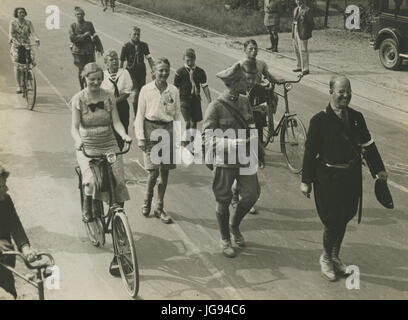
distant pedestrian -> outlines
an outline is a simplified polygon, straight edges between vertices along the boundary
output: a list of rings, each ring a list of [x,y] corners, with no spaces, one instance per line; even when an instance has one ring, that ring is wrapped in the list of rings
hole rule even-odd
[[[279,36],[278,34],[280,30],[280,17],[282,13],[282,9],[281,0],[264,0],[264,12],[265,14],[264,19],[264,23],[266,27],[270,37],[271,46],[267,50],[274,52],[278,52],[278,48]]]
[[[179,89],[180,95],[181,112],[182,112],[186,125],[186,129],[197,129],[197,123],[203,119],[201,104],[200,86],[202,88],[208,103],[211,103],[211,95],[208,86],[206,73],[203,69],[196,65],[196,55],[194,49],[188,49],[183,53],[184,66],[179,68],[176,72],[174,80],[174,85]]]
[[[141,88],[146,84],[146,66],[144,60],[147,59],[152,73],[153,75],[153,67],[154,63],[150,53],[149,47],[147,43],[140,40],[141,32],[140,28],[136,26],[132,26],[130,34],[130,41],[124,44],[121,51],[120,58],[120,68],[126,67],[132,79],[133,83],[134,97],[133,101],[133,105],[134,117],[136,117],[138,105],[138,100]]]
[[[304,0],[296,0],[297,7],[294,10],[293,22],[292,27],[292,37],[294,49],[296,57],[297,65],[296,69],[292,70],[295,72],[302,72],[303,76],[309,74],[309,62],[308,41],[312,36],[312,32],[314,28],[314,23],[312,11],[309,7],[307,7]]]
[[[104,61],[107,68],[104,72],[104,78],[100,88],[110,92],[116,98],[116,106],[120,120],[127,134],[128,133],[129,119],[129,108],[128,98],[132,92],[133,84],[131,77],[126,69],[119,68],[119,61],[118,54],[114,49],[110,49],[105,52]],[[114,131],[119,148],[122,150],[124,145],[124,141],[118,133]]]
[[[69,30],[69,36],[72,43],[71,47],[71,51],[74,58],[74,64],[78,69],[78,77],[81,89],[83,89],[85,85],[85,81],[82,76],[82,72],[85,65],[91,62],[95,62],[95,51],[100,53],[102,56],[103,52],[103,47],[101,42],[97,34],[93,25],[91,21],[85,21],[85,11],[79,7],[75,7],[75,15],[77,19],[77,22],[72,23]]]
[[[361,113],[349,107],[352,94],[350,82],[345,76],[334,76],[330,81],[330,101],[325,110],[318,113],[310,120],[308,135],[305,146],[302,176],[301,191],[309,198],[313,186],[317,212],[324,226],[323,241],[323,253],[320,257],[321,272],[324,277],[330,281],[336,281],[338,275],[346,275],[347,268],[341,261],[339,257],[340,248],[345,234],[347,224],[358,212],[360,221],[362,209],[362,168],[361,153],[364,152],[364,157],[372,171],[380,179],[387,181],[387,175],[381,157],[366,125],[365,119]]]

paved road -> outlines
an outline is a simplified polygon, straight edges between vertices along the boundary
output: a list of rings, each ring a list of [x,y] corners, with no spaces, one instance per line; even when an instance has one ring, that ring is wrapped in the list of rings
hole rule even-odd
[[[392,191],[396,205],[394,212],[381,208],[373,196],[373,181],[365,171],[364,217],[362,224],[350,223],[344,244],[343,261],[359,266],[361,274],[360,290],[347,290],[344,280],[330,284],[320,277],[318,259],[321,249],[321,225],[316,215],[313,202],[304,198],[298,191],[299,177],[289,172],[276,145],[272,145],[267,154],[268,167],[259,173],[263,193],[258,204],[259,214],[247,217],[241,227],[249,245],[234,259],[226,259],[220,254],[218,229],[214,211],[214,200],[211,190],[212,174],[203,166],[196,165],[187,169],[181,168],[171,173],[165,206],[176,222],[171,225],[164,225],[154,218],[146,219],[139,214],[143,199],[144,185],[136,183],[129,187],[132,199],[126,206],[137,247],[141,274],[140,299],[391,299],[408,298],[407,197],[408,178],[406,127],[365,111],[367,122],[389,167]],[[9,62],[6,33],[13,7],[25,6],[41,38],[37,72],[39,98],[34,112],[26,110],[22,97],[16,96],[11,63],[0,64],[0,159],[12,173],[9,182],[10,192],[34,246],[53,253],[61,272],[60,290],[47,291],[50,299],[127,299],[120,280],[111,278],[107,272],[113,249],[110,242],[102,249],[93,248],[88,242],[80,218],[80,208],[76,176],[73,169],[76,164],[70,132],[71,115],[66,103],[78,89],[76,73],[69,50],[68,27],[74,21],[72,7],[80,4],[87,12],[86,18],[93,22],[105,46],[120,49],[121,43],[127,40],[129,26],[141,23],[132,17],[110,13],[102,14],[101,10],[88,2],[76,0],[60,0],[61,30],[45,30],[45,7],[57,1],[45,1],[2,0],[0,7],[0,60]],[[168,56],[174,68],[180,65],[182,48],[193,47],[198,51],[198,62],[207,70],[214,95],[223,89],[220,81],[215,78],[215,73],[236,61],[232,53],[194,42],[157,27],[142,23],[142,38],[149,43],[153,57]],[[291,93],[291,101],[296,111],[306,124],[311,116],[327,104],[327,95],[298,84]],[[134,148],[125,159],[127,180],[143,179],[145,175],[137,163],[138,151]]]

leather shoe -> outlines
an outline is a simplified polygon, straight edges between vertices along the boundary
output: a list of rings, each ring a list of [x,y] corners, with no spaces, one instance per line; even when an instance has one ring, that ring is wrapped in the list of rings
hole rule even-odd
[[[292,70],[294,72],[300,72],[303,70],[301,68],[297,68]]]
[[[309,70],[306,70],[301,73],[304,75],[308,75],[310,73]]]
[[[149,200],[144,200],[144,204],[142,208],[142,215],[146,217],[148,217],[150,213],[151,209],[151,202],[153,201]]]
[[[334,270],[333,261],[330,259],[329,259],[322,254],[320,257],[319,261],[321,268],[321,275],[327,280],[333,282],[337,280]]]
[[[233,248],[230,240],[221,240],[221,242],[222,252],[224,256],[230,258],[234,258],[236,255],[235,249]]]
[[[163,210],[155,210],[154,213],[156,218],[160,219],[163,223],[168,224],[172,223],[172,220],[170,216]]]
[[[111,275],[115,277],[121,277],[118,263],[116,257],[114,257],[110,264],[109,271]]]
[[[332,258],[334,269],[334,271],[341,276],[346,276],[350,274],[348,273],[347,272],[347,267],[338,257],[334,257]]]
[[[234,230],[232,226],[230,224],[230,231],[232,235],[237,246],[241,247],[245,247],[245,240],[243,236],[240,232],[239,230]]]

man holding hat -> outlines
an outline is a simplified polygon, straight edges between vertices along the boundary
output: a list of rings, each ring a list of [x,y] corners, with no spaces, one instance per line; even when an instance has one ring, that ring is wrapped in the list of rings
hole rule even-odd
[[[346,267],[339,258],[340,247],[346,230],[346,224],[359,212],[358,223],[361,219],[362,205],[362,167],[361,154],[363,154],[372,171],[380,180],[387,181],[387,175],[381,157],[366,125],[365,119],[361,113],[349,107],[351,96],[351,85],[348,77],[335,75],[330,81],[330,101],[325,110],[318,113],[310,121],[308,135],[305,146],[305,150],[303,163],[302,180],[300,188],[302,193],[309,198],[313,183],[315,201],[318,214],[324,226],[323,243],[323,253],[319,260],[323,277],[330,281],[336,281],[338,276],[346,275]]]
[[[216,200],[216,215],[221,235],[222,252],[227,257],[235,257],[236,253],[231,243],[231,233],[236,244],[241,247],[245,247],[245,241],[239,229],[240,223],[260,196],[260,186],[258,182],[257,173],[245,174],[241,170],[245,165],[240,163],[238,154],[239,145],[248,148],[250,138],[244,139],[239,139],[238,131],[249,128],[247,124],[252,122],[253,117],[246,93],[247,85],[246,76],[238,63],[215,75],[224,82],[226,89],[220,96],[209,104],[204,117],[203,132],[206,150],[206,163],[208,163],[210,151],[215,149],[224,153],[224,157],[216,157],[210,160],[214,161],[214,171],[213,190]],[[230,224],[230,215],[229,208],[232,197],[231,187],[236,179],[241,198],[234,210]],[[216,130],[223,134],[210,136],[207,131]],[[228,161],[235,151],[236,162]],[[228,133],[235,132],[235,138],[227,137]],[[212,169],[213,165],[207,165]],[[256,73],[255,69],[252,73]]]

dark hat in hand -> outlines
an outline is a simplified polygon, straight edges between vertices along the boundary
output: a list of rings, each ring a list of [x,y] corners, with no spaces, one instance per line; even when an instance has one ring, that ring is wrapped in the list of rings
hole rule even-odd
[[[377,199],[385,208],[392,209],[394,208],[393,200],[389,189],[386,181],[381,179],[377,179],[375,183],[375,194]]]

